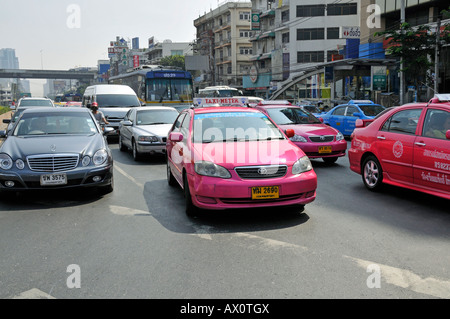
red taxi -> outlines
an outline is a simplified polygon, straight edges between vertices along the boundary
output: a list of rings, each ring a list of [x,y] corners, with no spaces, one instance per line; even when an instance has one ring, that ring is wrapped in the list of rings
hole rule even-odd
[[[414,103],[388,109],[378,115],[372,122],[368,123],[358,120],[356,124],[356,128],[352,136],[351,147],[348,152],[351,170],[362,175],[363,182],[369,190],[379,190],[384,183],[407,188],[448,199],[450,199],[450,94],[435,95],[428,103]]]

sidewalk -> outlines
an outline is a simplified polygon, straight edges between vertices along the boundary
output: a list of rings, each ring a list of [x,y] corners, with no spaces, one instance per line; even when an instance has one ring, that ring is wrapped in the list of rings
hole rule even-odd
[[[12,114],[12,111],[10,111],[0,115],[0,130],[5,130],[7,128],[8,124],[3,123],[3,119],[10,119]]]

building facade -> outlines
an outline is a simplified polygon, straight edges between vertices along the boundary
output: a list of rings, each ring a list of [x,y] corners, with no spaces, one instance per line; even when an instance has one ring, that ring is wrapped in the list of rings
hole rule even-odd
[[[196,83],[197,88],[202,88],[213,85],[225,85],[242,89],[243,87],[243,76],[249,73],[251,66],[252,45],[249,40],[252,36],[251,25],[251,2],[236,2],[230,1],[222,4],[217,8],[205,14],[194,21],[197,36],[195,50],[198,54],[209,57],[209,69],[199,76],[200,82]]]

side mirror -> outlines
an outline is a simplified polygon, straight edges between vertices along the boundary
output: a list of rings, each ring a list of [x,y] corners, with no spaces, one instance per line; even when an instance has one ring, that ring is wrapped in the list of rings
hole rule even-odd
[[[11,122],[11,119],[3,119],[3,123],[8,124]]]
[[[286,128],[285,133],[288,138],[294,137],[295,135],[295,131],[292,129],[287,129]]]
[[[145,102],[141,102],[140,105],[142,106],[146,106],[146,103]]]
[[[112,127],[104,127],[103,134],[104,135],[108,135],[108,134],[113,132],[114,131],[116,130]]]
[[[6,130],[0,130],[0,138],[6,138],[7,133]]]
[[[323,118],[319,117],[319,119],[318,117],[319,121],[323,123],[324,122]]]
[[[173,132],[169,134],[169,140],[173,142],[181,142],[183,140],[183,136],[182,133],[178,132]]]
[[[125,120],[120,123],[124,126],[131,126],[134,124],[132,122],[128,120]]]
[[[357,119],[355,123],[355,128],[359,128],[364,127],[364,124],[363,120],[359,119]]]
[[[446,135],[446,139],[449,139],[450,141],[450,130],[447,130]]]

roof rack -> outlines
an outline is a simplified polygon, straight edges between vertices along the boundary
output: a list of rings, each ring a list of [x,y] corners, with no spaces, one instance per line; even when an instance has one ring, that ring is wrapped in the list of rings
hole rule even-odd
[[[374,104],[374,102],[370,100],[351,100],[347,102],[349,103],[347,104]]]

